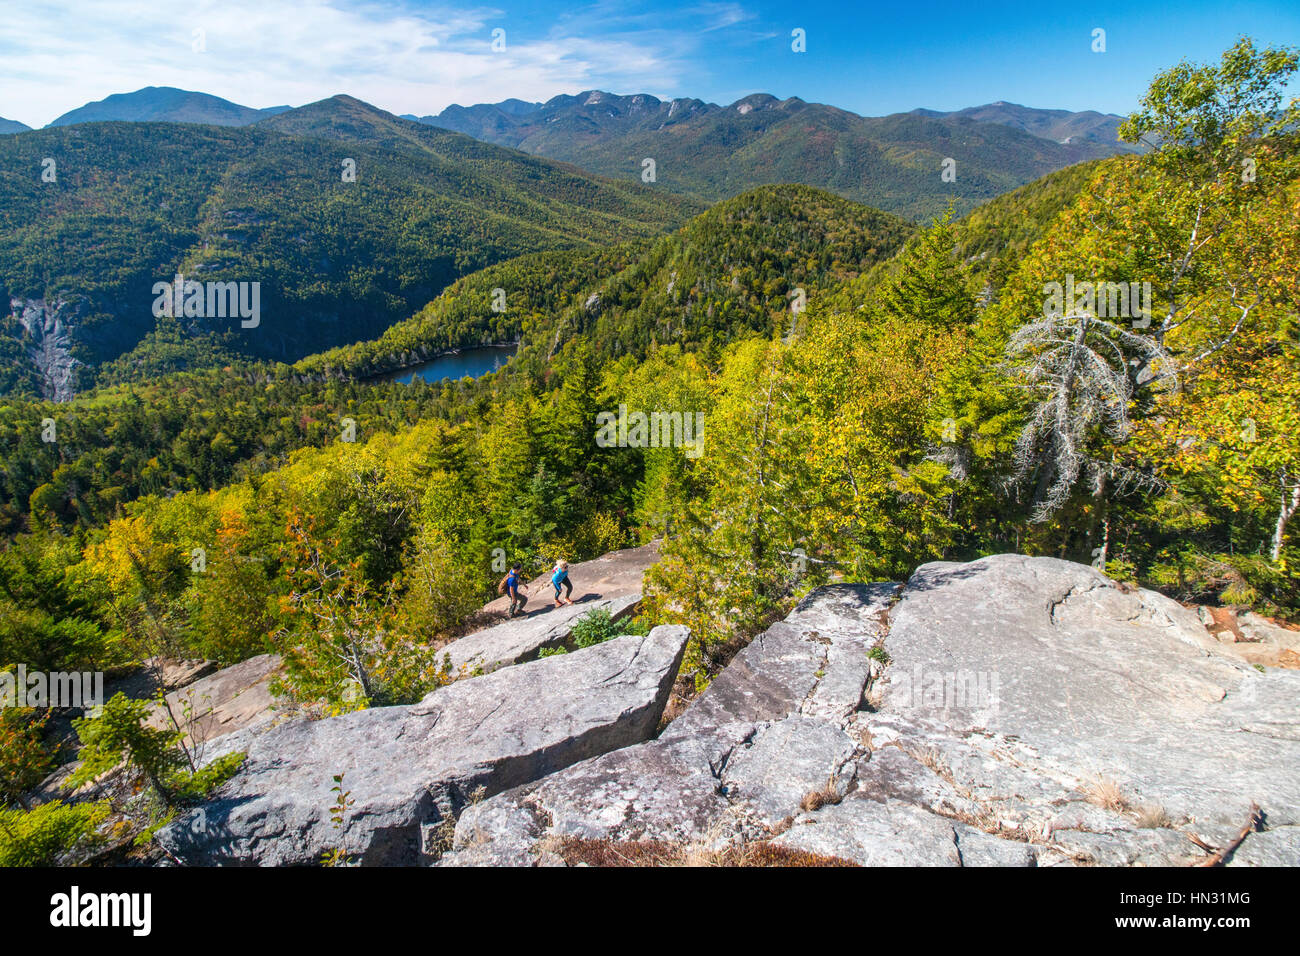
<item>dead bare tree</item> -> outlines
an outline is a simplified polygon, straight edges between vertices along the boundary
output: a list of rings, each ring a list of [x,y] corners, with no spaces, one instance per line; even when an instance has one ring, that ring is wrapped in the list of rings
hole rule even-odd
[[[1159,341],[1087,312],[1054,313],[1025,324],[1012,335],[1007,347],[1007,371],[1032,397],[1032,411],[1015,447],[1012,483],[1018,485],[1034,479],[1032,521],[1043,522],[1066,503],[1081,478],[1089,481],[1093,498],[1100,503],[1118,485],[1128,488],[1154,482],[1152,477],[1114,461],[1096,458],[1092,447],[1099,436],[1121,444],[1131,434],[1130,410],[1141,395],[1178,386],[1174,360]]]

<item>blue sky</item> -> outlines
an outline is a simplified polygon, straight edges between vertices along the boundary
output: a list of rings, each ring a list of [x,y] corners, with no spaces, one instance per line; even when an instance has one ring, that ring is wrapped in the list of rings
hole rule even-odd
[[[719,0],[674,3],[612,2],[447,3],[424,0],[195,0],[183,4],[141,0],[27,0],[8,4],[0,20],[0,116],[38,126],[87,101],[151,84],[205,91],[251,106],[300,105],[343,91],[398,113],[435,113],[454,101],[465,105],[513,96],[533,100],[595,88],[623,93],[648,92],[662,97],[691,96],[726,104],[754,91],[803,97],[873,116],[923,106],[946,110],[1004,100],[1038,107],[1131,111],[1154,72],[1184,59],[1213,60],[1243,32],[1263,43],[1300,45],[1300,4],[1279,2],[1090,3],[850,3]],[[792,52],[791,31],[806,31],[806,53]],[[1105,53],[1093,52],[1093,30],[1105,29]],[[492,51],[492,30],[504,30],[504,51]]]

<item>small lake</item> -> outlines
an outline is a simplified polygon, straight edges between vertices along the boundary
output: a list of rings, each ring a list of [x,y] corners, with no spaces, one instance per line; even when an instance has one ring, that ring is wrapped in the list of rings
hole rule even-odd
[[[469,347],[459,351],[438,356],[423,364],[406,368],[382,377],[387,380],[409,385],[417,377],[426,382],[432,383],[469,376],[475,378],[501,368],[517,351],[518,345]]]

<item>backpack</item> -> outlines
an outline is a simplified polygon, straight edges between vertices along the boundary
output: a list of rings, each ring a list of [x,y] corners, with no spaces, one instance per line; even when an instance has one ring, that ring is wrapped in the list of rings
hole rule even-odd
[[[498,585],[497,591],[499,595],[506,593],[506,588],[507,582],[510,576],[508,573],[506,576],[502,578]]]

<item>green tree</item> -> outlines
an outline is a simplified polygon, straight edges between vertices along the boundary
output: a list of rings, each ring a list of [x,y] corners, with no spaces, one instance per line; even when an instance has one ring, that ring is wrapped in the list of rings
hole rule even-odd
[[[179,746],[179,733],[150,727],[147,723],[151,711],[147,701],[131,699],[120,692],[104,703],[101,715],[79,719],[73,723],[83,745],[79,755],[81,763],[64,784],[67,789],[74,790],[123,763],[133,772],[143,777],[163,803],[169,803],[174,799],[173,778],[188,762],[187,755]]]
[[[276,628],[275,593],[265,565],[269,556],[247,553],[248,529],[237,511],[223,513],[213,554],[208,556],[204,572],[196,575],[189,608],[190,642],[200,654],[223,665],[233,664],[271,649],[270,635]]]
[[[905,245],[894,273],[882,283],[875,308],[870,310],[882,317],[911,320],[946,329],[968,324],[975,318],[976,302],[969,289],[970,273],[956,256],[957,236],[950,207],[946,213]]]
[[[448,539],[436,529],[428,529],[410,550],[400,579],[404,589],[398,612],[403,630],[426,642],[445,636],[475,613],[482,604],[481,587],[462,556]]]
[[[24,809],[29,809],[24,794],[41,782],[52,767],[53,757],[42,736],[50,712],[0,705],[0,807],[17,803]]]
[[[284,660],[285,676],[281,686],[304,702],[323,701],[337,712],[361,709],[376,703],[401,703],[417,699],[446,680],[433,652],[399,628],[394,612],[395,597],[391,589],[376,598],[357,565],[339,562],[337,542],[320,542],[314,537],[309,519],[297,512],[290,514],[283,562],[290,569],[291,593],[283,600],[285,623],[273,639]]]

